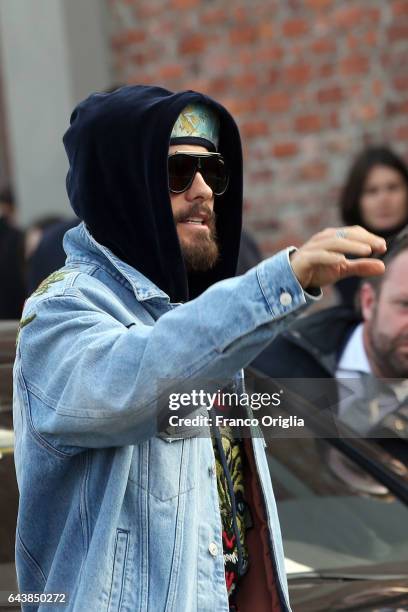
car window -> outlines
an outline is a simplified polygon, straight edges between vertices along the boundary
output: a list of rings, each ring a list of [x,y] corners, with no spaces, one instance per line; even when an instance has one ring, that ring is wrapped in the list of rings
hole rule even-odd
[[[308,438],[274,439],[268,441],[267,456],[278,508],[284,542],[285,554],[292,563],[288,565],[289,571],[299,571],[299,567],[316,570],[326,570],[376,564],[390,564],[402,561],[408,567],[408,507],[393,496],[387,488],[325,440]]]

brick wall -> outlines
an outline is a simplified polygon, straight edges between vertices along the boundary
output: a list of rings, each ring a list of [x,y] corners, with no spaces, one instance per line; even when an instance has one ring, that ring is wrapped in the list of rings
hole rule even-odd
[[[173,89],[195,89],[208,93],[222,102],[236,117],[243,137],[245,161],[245,217],[247,226],[253,229],[266,254],[287,243],[297,244],[321,227],[337,223],[337,197],[352,157],[365,143],[388,142],[408,159],[408,0],[108,0],[111,12],[112,50],[117,81],[132,83],[154,83]]]

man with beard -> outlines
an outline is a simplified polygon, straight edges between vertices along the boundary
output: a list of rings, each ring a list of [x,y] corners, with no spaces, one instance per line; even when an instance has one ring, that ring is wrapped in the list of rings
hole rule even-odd
[[[175,94],[158,87],[134,86],[91,96],[75,108],[64,141],[70,164],[66,185],[73,209],[83,222],[65,235],[66,266],[46,279],[26,302],[17,345],[14,412],[16,471],[20,494],[16,539],[16,565],[20,591],[66,593],[67,610],[227,612],[230,608],[290,611],[280,530],[262,439],[256,436],[241,441],[214,431],[187,428],[173,432],[167,425],[170,393],[230,387],[242,391],[242,369],[310,303],[319,297],[321,286],[352,274],[383,274],[384,265],[366,257],[385,250],[385,241],[359,227],[324,230],[299,249],[287,248],[239,277],[234,277],[240,240],[242,204],[242,160],[240,138],[236,124],[226,109],[205,95],[189,91]],[[207,412],[207,406],[183,406],[185,413]],[[344,254],[353,253],[358,258],[349,263]]]
[[[404,235],[397,238],[395,245],[384,259],[388,269],[381,282],[375,282],[374,278],[367,279],[363,284],[360,291],[360,301],[363,319],[363,341],[372,373],[379,378],[388,379],[403,379],[408,378],[408,279],[407,275],[408,265],[408,233],[405,229]]]
[[[394,434],[405,441],[408,433],[408,255],[408,232],[406,228],[392,240],[383,260],[387,272],[380,278],[367,278],[362,282],[359,292],[359,308],[336,306],[300,320],[271,343],[254,361],[252,366],[258,373],[279,378],[304,379],[335,378],[337,382],[336,389],[336,399],[333,403],[340,421],[362,436],[382,438],[382,443],[407,460],[408,454],[405,445],[390,442]],[[304,396],[309,397],[311,387],[304,381]]]

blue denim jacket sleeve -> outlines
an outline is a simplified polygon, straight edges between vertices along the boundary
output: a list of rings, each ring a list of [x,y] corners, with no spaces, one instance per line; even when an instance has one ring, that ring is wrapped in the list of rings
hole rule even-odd
[[[184,382],[198,378],[229,381],[234,374],[253,360],[271,340],[289,324],[308,302],[314,299],[303,291],[291,268],[288,249],[264,261],[244,275],[217,283],[199,297],[166,312],[151,326],[136,319],[129,328],[114,315],[114,293],[90,279],[88,289],[75,282],[64,290],[29,301],[24,317],[33,317],[30,323],[21,329],[19,341],[20,373],[24,384],[37,408],[31,410],[34,429],[47,440],[74,446],[93,447],[120,446],[137,443],[156,434],[158,383],[162,392],[176,381]]]

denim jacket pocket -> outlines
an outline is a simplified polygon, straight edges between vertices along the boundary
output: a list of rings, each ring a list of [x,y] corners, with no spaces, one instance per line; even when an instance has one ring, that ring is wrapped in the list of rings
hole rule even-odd
[[[117,528],[116,533],[112,574],[109,598],[107,612],[119,612],[121,608],[123,596],[126,566],[129,544],[129,531]]]
[[[197,438],[179,439],[163,439],[159,437],[155,437],[145,442],[136,446],[129,473],[129,481],[135,484],[160,501],[166,501],[174,499],[195,487],[197,463],[198,442]]]

